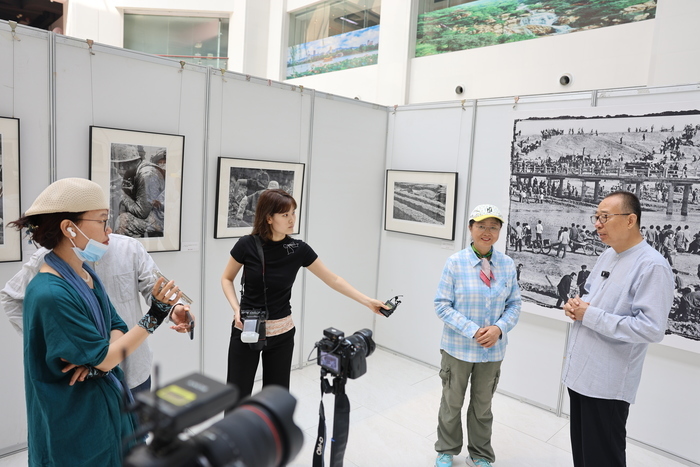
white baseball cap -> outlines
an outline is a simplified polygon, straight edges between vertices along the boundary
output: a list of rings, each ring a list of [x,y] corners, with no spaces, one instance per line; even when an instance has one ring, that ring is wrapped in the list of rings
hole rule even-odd
[[[478,222],[482,221],[488,218],[496,218],[502,222],[506,222],[505,221],[500,211],[496,206],[488,204],[483,204],[475,207],[471,213],[469,217],[469,221],[473,221]]]

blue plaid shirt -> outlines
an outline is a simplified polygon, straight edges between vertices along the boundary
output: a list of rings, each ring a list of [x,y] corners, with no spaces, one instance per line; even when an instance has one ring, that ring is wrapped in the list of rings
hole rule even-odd
[[[507,341],[507,334],[517,323],[521,307],[521,300],[514,262],[511,258],[500,252],[494,250],[490,262],[494,278],[489,288],[480,278],[481,261],[470,247],[452,255],[446,262],[434,301],[436,313],[445,323],[440,347],[457,359],[469,362],[491,362],[503,360]],[[473,337],[479,328],[495,325],[501,329],[503,335],[494,346],[487,349],[478,344]]]

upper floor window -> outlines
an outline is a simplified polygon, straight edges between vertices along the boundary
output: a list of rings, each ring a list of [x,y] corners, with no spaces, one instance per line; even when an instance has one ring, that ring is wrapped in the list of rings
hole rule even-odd
[[[201,17],[167,16],[126,13],[124,17],[124,48],[158,55],[184,61],[195,64],[210,65],[215,68],[227,68],[228,62],[228,49],[229,19],[216,17]]]
[[[287,79],[375,64],[377,64],[381,0],[331,0],[290,14],[289,41],[286,75]]]

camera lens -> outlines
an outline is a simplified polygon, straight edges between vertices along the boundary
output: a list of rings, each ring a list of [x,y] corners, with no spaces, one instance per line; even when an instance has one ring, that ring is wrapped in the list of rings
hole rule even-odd
[[[366,328],[360,330],[356,332],[346,340],[359,349],[365,351],[364,355],[367,356],[371,355],[375,351],[376,345],[372,338],[372,331]]]
[[[249,398],[224,418],[193,438],[202,454],[213,467],[230,465],[231,460],[240,460],[245,466],[268,467],[286,466],[299,452],[303,442],[303,434],[293,421],[293,414],[296,404],[295,398],[286,390],[279,386],[268,386],[257,394]]]

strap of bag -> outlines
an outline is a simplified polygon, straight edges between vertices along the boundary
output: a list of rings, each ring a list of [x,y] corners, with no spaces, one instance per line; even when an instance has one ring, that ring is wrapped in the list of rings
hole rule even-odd
[[[267,295],[266,293],[267,291],[265,276],[266,267],[263,249],[261,240],[259,235],[252,235],[256,244],[256,248],[262,267],[263,288],[265,308],[266,313],[268,312]],[[243,273],[241,277],[241,298],[243,297],[245,286],[245,267]]]

